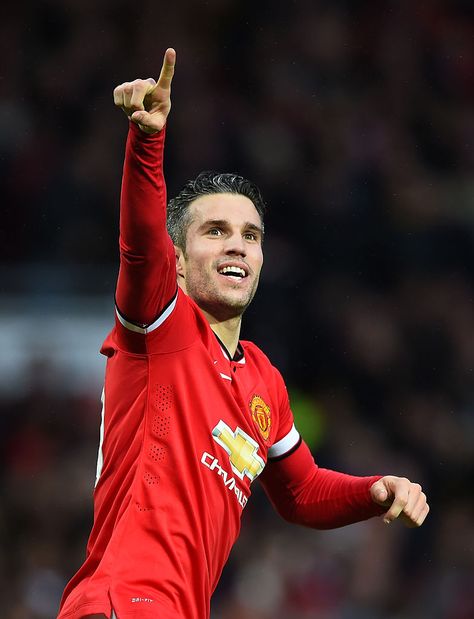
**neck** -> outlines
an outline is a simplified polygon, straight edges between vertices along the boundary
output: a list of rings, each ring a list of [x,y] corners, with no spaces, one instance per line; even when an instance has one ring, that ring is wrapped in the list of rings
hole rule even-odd
[[[222,307],[217,306],[216,308],[209,306],[205,309],[202,303],[197,303],[209,323],[213,331],[218,337],[224,345],[233,358],[235,354],[239,341],[242,318],[242,314],[227,318],[225,313],[222,312]],[[185,281],[183,277],[178,277],[178,286],[188,295]]]
[[[233,358],[238,345],[240,335],[241,323],[241,315],[224,321],[219,321],[209,313],[203,310],[203,312],[207,319],[213,331],[219,338]]]

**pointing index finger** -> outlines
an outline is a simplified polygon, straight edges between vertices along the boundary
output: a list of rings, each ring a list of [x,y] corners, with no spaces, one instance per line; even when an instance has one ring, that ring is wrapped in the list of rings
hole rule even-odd
[[[170,88],[174,73],[174,69],[176,61],[176,51],[172,48],[168,48],[165,53],[162,67],[160,75],[157,86],[166,89]]]

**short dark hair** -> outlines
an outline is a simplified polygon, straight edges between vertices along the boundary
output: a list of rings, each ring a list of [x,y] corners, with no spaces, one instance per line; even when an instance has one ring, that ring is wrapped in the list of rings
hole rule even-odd
[[[202,171],[195,179],[188,181],[178,195],[169,201],[167,211],[167,227],[174,244],[185,250],[187,229],[190,223],[189,206],[196,199],[204,195],[224,193],[239,194],[249,198],[254,205],[261,219],[263,235],[264,214],[266,206],[259,189],[254,183],[237,174],[212,171]]]

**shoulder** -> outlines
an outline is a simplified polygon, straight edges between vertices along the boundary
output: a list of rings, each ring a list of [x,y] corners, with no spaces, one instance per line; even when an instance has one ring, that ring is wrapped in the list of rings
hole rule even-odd
[[[139,325],[130,321],[117,310],[113,338],[108,338],[104,344],[104,351],[108,344],[115,343],[115,348],[135,354],[147,354],[176,352],[190,347],[203,329],[202,324],[203,318],[202,313],[196,305],[179,287],[176,293],[153,323],[146,325]]]

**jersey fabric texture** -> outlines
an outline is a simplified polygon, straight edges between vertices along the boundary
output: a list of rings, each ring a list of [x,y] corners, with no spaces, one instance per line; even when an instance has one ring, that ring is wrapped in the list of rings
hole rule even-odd
[[[113,608],[118,619],[207,619],[210,613],[210,599],[240,528],[241,515],[251,493],[251,483],[264,471],[264,487],[278,511],[287,519],[311,526],[338,526],[379,513],[370,500],[368,488],[378,477],[356,478],[318,469],[296,431],[283,379],[264,354],[251,342],[242,341],[232,359],[193,300],[177,289],[174,249],[165,227],[166,193],[162,170],[164,132],[146,137],[133,124],[128,136],[122,188],[120,234],[121,263],[118,282],[115,326],[100,350],[107,358],[100,443],[94,501],[94,522],[84,563],[66,587],[60,607],[59,619],[79,619],[89,614],[102,613],[110,617]]]
[[[259,349],[249,342],[242,342],[243,356],[237,361],[229,359],[197,306],[180,290],[173,310],[162,325],[146,336],[127,329],[120,321],[101,349],[108,357],[105,383],[103,464],[95,491],[95,523],[88,547],[88,558],[70,586],[71,593],[60,617],[77,616],[77,612],[110,612],[109,599],[118,617],[181,617],[201,619],[209,615],[209,601],[231,548],[239,532],[241,513],[251,493],[250,482],[262,471],[269,454],[278,455],[298,442],[282,378]],[[251,407],[257,397],[269,410],[259,422]],[[98,610],[95,605],[100,597],[104,606]],[[147,353],[141,351],[146,341]]]

